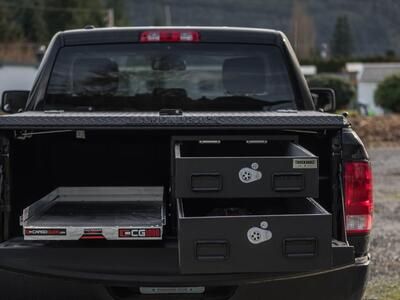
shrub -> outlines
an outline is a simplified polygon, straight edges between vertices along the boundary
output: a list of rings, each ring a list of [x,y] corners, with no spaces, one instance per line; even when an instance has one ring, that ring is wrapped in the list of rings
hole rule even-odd
[[[378,86],[377,90],[375,92],[375,103],[385,109],[395,112],[400,113],[400,74],[396,74],[388,77],[381,82]]]
[[[312,77],[308,79],[308,83],[311,88],[330,88],[334,90],[336,95],[336,103],[337,109],[345,109],[354,97],[355,93],[354,89],[349,82],[339,77],[334,76],[322,75],[318,75]]]

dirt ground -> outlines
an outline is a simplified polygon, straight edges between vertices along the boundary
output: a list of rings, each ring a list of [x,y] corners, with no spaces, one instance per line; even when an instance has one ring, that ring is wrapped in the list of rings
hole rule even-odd
[[[387,147],[400,146],[400,114],[393,114],[389,115],[369,117],[353,116],[349,118],[353,128],[354,128],[365,144],[370,147]]]
[[[400,300],[400,147],[381,147],[368,150],[372,160],[374,177],[375,199],[374,226],[372,234],[371,247],[372,262],[370,268],[370,279],[364,300]],[[397,130],[400,132],[400,125]]]

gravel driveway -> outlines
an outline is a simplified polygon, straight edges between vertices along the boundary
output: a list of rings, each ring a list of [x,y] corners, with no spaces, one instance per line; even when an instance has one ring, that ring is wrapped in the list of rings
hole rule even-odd
[[[374,226],[372,234],[371,247],[372,261],[370,271],[370,279],[365,298],[369,300],[375,299],[384,300],[390,299],[391,300],[400,299],[400,148],[377,148],[377,149],[368,150],[372,160],[374,177],[375,199],[375,203]]]

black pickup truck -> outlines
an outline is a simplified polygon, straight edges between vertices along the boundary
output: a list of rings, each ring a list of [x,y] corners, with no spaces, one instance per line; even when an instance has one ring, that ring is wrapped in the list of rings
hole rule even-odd
[[[85,29],[60,32],[53,39],[43,59],[31,91],[8,91],[3,94],[0,123],[0,299],[20,299],[107,299],[112,300],[145,299],[201,299],[206,300],[269,299],[361,299],[366,284],[369,261],[368,243],[372,220],[372,183],[369,159],[364,147],[345,116],[328,113],[334,110],[334,93],[328,89],[309,90],[289,41],[281,32],[261,29],[197,27],[144,27],[138,28]]]

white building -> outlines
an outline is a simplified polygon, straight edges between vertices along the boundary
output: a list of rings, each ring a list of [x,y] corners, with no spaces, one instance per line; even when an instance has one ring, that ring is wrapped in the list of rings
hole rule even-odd
[[[374,95],[377,88],[378,84],[382,81],[387,77],[396,74],[400,74],[400,63],[347,63],[346,68],[347,72],[353,74],[356,81],[357,87],[357,103],[365,105],[368,107],[368,111],[377,114],[383,114],[383,109],[376,105],[374,101]]]
[[[301,65],[300,67],[302,72],[304,76],[313,76],[317,74],[317,67],[314,65]]]

